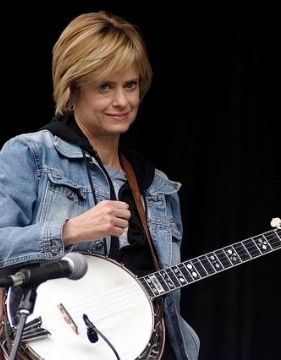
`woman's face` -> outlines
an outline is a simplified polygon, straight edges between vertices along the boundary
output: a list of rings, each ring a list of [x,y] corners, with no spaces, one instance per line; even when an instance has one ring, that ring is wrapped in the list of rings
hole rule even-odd
[[[78,124],[87,136],[118,136],[122,133],[126,132],[134,121],[136,117],[140,101],[139,84],[139,73],[134,65],[126,70],[117,72],[113,74],[103,81],[96,83],[90,84],[81,88],[75,102],[75,117]]]

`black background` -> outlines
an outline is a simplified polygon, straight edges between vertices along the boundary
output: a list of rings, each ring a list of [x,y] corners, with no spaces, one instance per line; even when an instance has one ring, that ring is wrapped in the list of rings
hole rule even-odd
[[[281,183],[280,158],[280,12],[269,4],[260,7],[228,2],[227,6],[200,3],[191,5],[182,1],[175,1],[165,4],[151,1],[147,2],[102,1],[48,2],[36,5],[7,3],[1,11],[9,25],[1,25],[2,71],[2,130],[0,136],[1,145],[10,137],[23,132],[34,131],[49,121],[53,114],[51,71],[51,49],[59,34],[72,18],[86,11],[107,10],[126,18],[140,27],[146,42],[154,71],[152,88],[144,100],[136,123],[122,141],[140,151],[173,179],[183,183],[180,193],[184,226],[182,254],[183,260],[191,258],[269,230],[271,217],[281,217],[280,187]],[[281,268],[280,253],[275,252],[184,288],[182,292],[182,313],[197,332],[201,340],[200,360],[270,360],[279,358],[281,315],[279,288]]]

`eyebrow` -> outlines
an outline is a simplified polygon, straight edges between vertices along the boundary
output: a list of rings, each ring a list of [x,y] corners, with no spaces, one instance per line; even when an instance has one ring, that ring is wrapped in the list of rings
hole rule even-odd
[[[139,81],[139,77],[135,78],[125,81],[126,82]]]
[[[125,84],[131,82],[137,82],[139,81],[139,77],[131,79],[128,80],[125,80],[123,83]],[[101,81],[100,84],[105,84],[103,83],[112,84],[118,83],[116,81],[104,80],[105,81]]]

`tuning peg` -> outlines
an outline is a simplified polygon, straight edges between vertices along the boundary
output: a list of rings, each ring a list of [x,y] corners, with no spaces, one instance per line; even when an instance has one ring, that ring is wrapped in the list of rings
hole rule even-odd
[[[277,229],[281,229],[281,219],[276,217],[277,218],[272,218],[271,222],[271,226],[274,227],[279,228]]]

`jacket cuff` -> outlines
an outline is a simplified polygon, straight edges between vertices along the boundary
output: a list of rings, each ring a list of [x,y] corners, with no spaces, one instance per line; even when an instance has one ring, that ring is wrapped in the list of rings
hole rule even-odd
[[[46,258],[59,258],[63,256],[65,251],[64,244],[62,238],[62,231],[64,224],[67,219],[62,223],[60,223],[50,222],[46,223],[43,229],[43,239],[42,243],[43,247],[43,250],[46,256]]]

